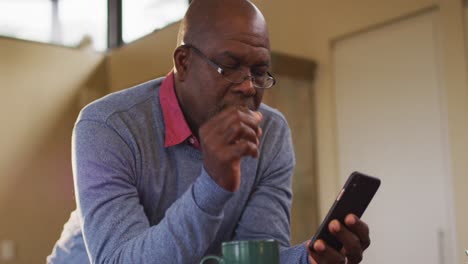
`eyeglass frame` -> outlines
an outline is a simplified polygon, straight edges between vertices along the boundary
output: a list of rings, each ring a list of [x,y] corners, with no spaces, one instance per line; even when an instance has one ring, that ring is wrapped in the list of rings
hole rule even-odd
[[[241,82],[235,82],[229,79],[225,76],[226,72],[226,70],[224,69],[205,55],[205,54],[196,47],[190,44],[183,44],[179,47],[183,47],[188,48],[192,50],[202,58],[220,74],[223,79],[233,84],[239,85],[248,80],[252,81],[253,86],[258,89],[269,89],[275,85],[276,84],[276,80],[268,70],[266,73],[266,78],[268,78],[273,81],[272,82],[270,86],[266,87],[261,87],[256,85],[255,81],[256,77],[251,75],[245,74],[241,71],[237,69],[232,69],[232,71],[234,71],[241,72],[244,76]]]

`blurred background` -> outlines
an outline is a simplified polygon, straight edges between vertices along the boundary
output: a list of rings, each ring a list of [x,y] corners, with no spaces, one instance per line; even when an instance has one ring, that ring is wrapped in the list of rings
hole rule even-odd
[[[254,0],[268,21],[272,48],[272,72],[278,80],[278,85],[265,93],[265,102],[283,111],[291,127],[297,159],[294,181],[294,196],[292,218],[292,243],[299,243],[311,237],[333,202],[347,176],[355,170],[382,178],[382,185],[364,217],[371,227],[372,246],[366,253],[364,263],[425,263],[438,264],[467,263],[468,259],[463,250],[468,249],[468,212],[465,204],[468,199],[468,69],[467,65],[468,3],[461,0],[365,0],[346,1],[325,0]],[[189,4],[187,0],[0,0],[0,263],[44,263],[75,205],[71,165],[71,132],[79,110],[88,103],[109,93],[167,74],[172,69],[172,53],[175,47],[178,24]]]

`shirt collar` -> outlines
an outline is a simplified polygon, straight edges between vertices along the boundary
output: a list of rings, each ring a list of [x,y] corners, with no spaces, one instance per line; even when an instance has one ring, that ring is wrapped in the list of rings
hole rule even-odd
[[[170,71],[167,75],[164,81],[162,82],[160,90],[160,101],[162,109],[165,127],[165,147],[170,147],[181,143],[186,142],[199,150],[199,143],[196,137],[194,136],[187,123],[180,106],[175,91],[174,71]]]

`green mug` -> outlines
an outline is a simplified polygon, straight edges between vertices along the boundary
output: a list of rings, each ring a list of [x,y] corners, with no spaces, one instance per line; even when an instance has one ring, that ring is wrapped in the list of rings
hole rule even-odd
[[[277,241],[272,239],[270,240],[258,240],[240,241],[236,241],[224,242],[222,245],[222,251],[223,257],[213,256],[207,256],[202,259],[200,264],[202,264],[206,261],[212,259],[216,260],[222,264],[279,264],[279,247]]]

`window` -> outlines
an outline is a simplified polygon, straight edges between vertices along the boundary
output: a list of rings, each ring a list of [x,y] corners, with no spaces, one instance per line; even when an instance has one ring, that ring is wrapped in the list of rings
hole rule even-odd
[[[46,42],[50,42],[52,31],[51,22],[52,24],[52,2],[45,0],[28,1],[0,0],[0,34],[11,37]]]
[[[77,46],[81,43],[86,42],[91,42],[95,50],[105,50],[107,47],[107,0],[0,0],[0,35],[30,40],[50,43],[69,46]]]
[[[11,37],[74,47],[86,45],[91,46],[96,50],[103,51],[108,48],[108,4],[110,0],[0,0],[0,35]],[[179,20],[184,16],[189,4],[189,0],[113,0],[111,7],[117,5],[117,9],[113,7],[112,14],[118,19],[111,19],[110,24],[112,29],[110,39],[118,39],[112,47],[119,46],[123,42],[128,43]]]
[[[86,41],[91,40],[94,47],[97,50],[104,51],[107,47],[107,0],[58,0],[59,6],[58,5],[61,38],[60,42],[65,45],[70,46],[76,46],[82,41]]]
[[[135,40],[156,30],[164,27],[171,23],[182,19],[189,5],[189,0],[143,0],[139,1],[131,0],[122,0],[122,21],[123,19],[122,37],[123,41],[127,43]]]

